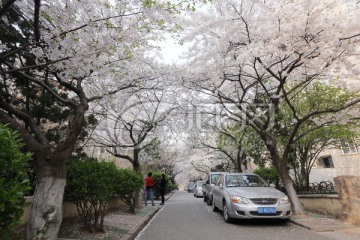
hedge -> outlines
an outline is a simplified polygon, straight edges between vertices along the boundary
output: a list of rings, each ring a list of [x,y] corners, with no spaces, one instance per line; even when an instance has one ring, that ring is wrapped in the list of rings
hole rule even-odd
[[[20,219],[24,212],[24,209],[26,205],[25,194],[29,189],[29,182],[27,174],[28,167],[27,162],[31,157],[31,154],[27,153],[22,153],[21,149],[24,145],[21,141],[18,134],[0,123],[0,203],[0,236],[4,239],[10,239],[11,231],[20,224]]]

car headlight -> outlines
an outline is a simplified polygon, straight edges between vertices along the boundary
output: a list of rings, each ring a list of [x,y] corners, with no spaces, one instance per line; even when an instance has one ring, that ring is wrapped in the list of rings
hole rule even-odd
[[[238,196],[231,196],[231,198],[230,198],[232,202],[232,203],[243,204],[249,204],[249,200],[246,198]]]
[[[284,196],[279,199],[279,203],[282,204],[288,204],[290,201],[288,197],[289,196],[284,195],[286,196]]]

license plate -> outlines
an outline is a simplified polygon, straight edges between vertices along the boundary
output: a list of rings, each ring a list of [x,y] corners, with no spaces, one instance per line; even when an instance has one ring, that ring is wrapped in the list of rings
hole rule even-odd
[[[272,207],[258,207],[258,214],[276,214],[276,208]]]

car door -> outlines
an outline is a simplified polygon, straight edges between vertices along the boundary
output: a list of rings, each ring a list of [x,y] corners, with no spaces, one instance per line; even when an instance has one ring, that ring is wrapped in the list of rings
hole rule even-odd
[[[214,205],[221,208],[222,196],[221,192],[222,192],[221,186],[223,186],[224,180],[224,176],[222,175],[220,175],[215,184],[213,188],[213,197]]]

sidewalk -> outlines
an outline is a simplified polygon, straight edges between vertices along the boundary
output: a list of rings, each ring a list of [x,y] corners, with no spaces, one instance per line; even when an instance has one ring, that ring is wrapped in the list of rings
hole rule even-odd
[[[157,212],[163,207],[160,200],[154,200],[155,206],[151,206],[148,200],[148,206],[141,209],[136,209],[136,215],[127,212],[127,207],[121,208],[117,210],[112,212],[105,217],[105,229],[106,233],[101,233],[97,234],[85,232],[79,230],[80,225],[73,223],[69,222],[61,227],[59,233],[58,240],[133,240],[137,235],[146,225]],[[171,193],[165,196],[165,202],[170,196],[174,193]]]
[[[155,200],[155,206],[151,206],[148,201],[148,206],[141,209],[136,209],[136,215],[126,212],[126,208],[115,211],[106,216],[105,221],[105,227],[106,233],[96,234],[91,234],[79,231],[79,225],[71,224],[61,229],[58,240],[133,240],[137,235],[146,225],[157,212],[164,206],[160,205],[160,200]],[[307,212],[307,215],[301,217],[293,215],[290,222],[297,225],[318,233],[327,237],[330,239],[339,240],[360,240],[360,227],[337,219],[330,218],[325,215],[318,214]],[[173,193],[171,193],[165,196],[166,200],[170,198]]]
[[[306,216],[300,217],[296,216],[292,216],[291,222],[297,225],[308,229],[314,231],[331,239],[340,240],[360,240],[360,227],[351,224],[337,219],[332,219],[325,215],[307,212]]]

